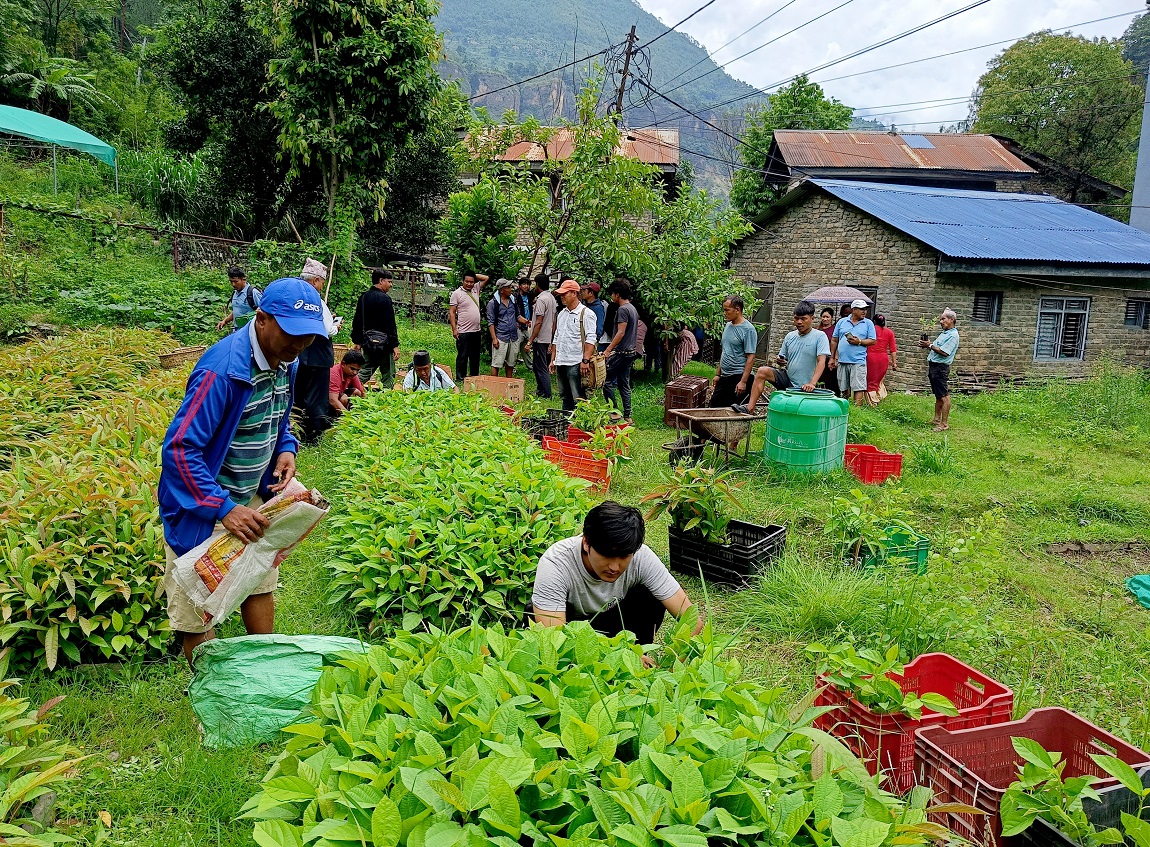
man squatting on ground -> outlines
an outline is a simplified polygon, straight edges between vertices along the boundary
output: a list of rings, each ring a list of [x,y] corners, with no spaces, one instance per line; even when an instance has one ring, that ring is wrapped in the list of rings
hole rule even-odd
[[[263,499],[282,490],[295,477],[298,442],[290,431],[289,417],[299,354],[325,331],[321,299],[315,288],[301,279],[287,278],[274,281],[264,293],[257,315],[243,331],[235,332],[208,349],[193,368],[187,383],[185,397],[164,437],[158,494],[168,570],[164,587],[170,626],[182,639],[183,649],[190,666],[194,647],[215,636],[170,573],[174,561],[223,528],[246,543],[262,537],[270,521],[255,509]],[[247,634],[270,634],[274,627],[274,592],[279,570],[275,568],[240,606]]]
[[[639,644],[652,644],[668,610],[675,618],[681,618],[694,608],[686,593],[654,552],[644,544],[645,524],[640,510],[606,501],[590,509],[585,518],[582,535],[561,540],[552,545],[540,558],[532,594],[531,609],[535,622],[545,626],[559,626],[569,621],[588,620],[596,631],[612,637],[624,630],[632,632]],[[693,636],[703,629],[703,616],[698,612]]]
[[[776,367],[763,366],[757,369],[749,401],[746,405],[735,404],[731,408],[737,412],[754,414],[757,402],[769,383],[774,390],[785,390],[798,387],[805,392],[813,392],[823,373],[830,354],[830,346],[826,333],[813,328],[814,316],[814,305],[807,301],[801,301],[794,309],[794,329],[785,337],[778,354]]]

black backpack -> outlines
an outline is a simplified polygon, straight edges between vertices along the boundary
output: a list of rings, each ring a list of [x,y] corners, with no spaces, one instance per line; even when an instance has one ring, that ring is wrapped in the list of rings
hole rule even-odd
[[[253,310],[257,309],[258,305],[255,299],[256,295],[262,296],[263,292],[251,284],[247,287],[246,300],[248,307]]]

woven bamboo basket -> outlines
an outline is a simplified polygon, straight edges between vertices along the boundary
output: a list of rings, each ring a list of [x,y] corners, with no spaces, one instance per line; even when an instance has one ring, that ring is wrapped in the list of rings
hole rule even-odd
[[[333,346],[335,361],[337,364],[341,362],[343,355],[347,353],[351,346],[344,344],[334,343]]]
[[[203,345],[197,346],[182,347],[164,354],[159,354],[159,361],[162,368],[167,369],[173,369],[188,363],[195,363],[207,348]]]

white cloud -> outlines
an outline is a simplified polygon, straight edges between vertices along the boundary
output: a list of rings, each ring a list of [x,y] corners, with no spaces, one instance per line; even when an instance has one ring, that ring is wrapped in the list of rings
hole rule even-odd
[[[1016,39],[1045,28],[1065,29],[1070,25],[1123,13],[1143,12],[1138,0],[991,0],[984,5],[901,40],[813,75],[830,95],[858,109],[859,114],[927,132],[967,116],[967,102],[922,103],[950,98],[968,98],[988,61]],[[969,0],[853,0],[850,4],[726,69],[732,75],[758,87],[767,86],[968,5]],[[682,29],[713,51],[729,39],[782,6],[785,0],[720,0],[687,22]],[[760,27],[712,56],[721,64],[837,6],[843,0],[799,0]],[[639,0],[640,5],[669,24],[681,19],[701,5],[703,0]],[[1074,33],[1088,37],[1120,37],[1134,14],[1091,25],[1071,27]],[[1003,40],[1007,43],[903,67],[839,79],[845,75]]]

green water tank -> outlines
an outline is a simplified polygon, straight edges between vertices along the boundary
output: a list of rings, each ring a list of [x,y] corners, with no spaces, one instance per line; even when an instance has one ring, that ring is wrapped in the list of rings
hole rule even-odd
[[[835,396],[831,391],[823,389],[808,392],[792,389],[772,393],[769,400],[766,440],[764,451],[765,458],[800,471],[815,472],[830,471],[842,467],[846,443],[849,401]]]

